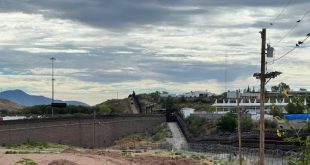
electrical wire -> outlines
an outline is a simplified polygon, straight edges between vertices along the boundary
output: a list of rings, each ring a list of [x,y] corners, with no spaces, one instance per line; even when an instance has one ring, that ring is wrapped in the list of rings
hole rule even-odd
[[[273,60],[273,63],[281,59],[286,56],[292,52],[296,49],[300,47],[300,45],[304,44],[310,36],[310,32],[309,34],[307,34],[305,39],[301,41],[298,41],[295,46],[296,47],[294,47],[279,57]]]
[[[287,8],[291,2],[293,0],[288,0],[288,1],[277,16],[276,16],[272,22],[271,21],[269,25],[272,26],[274,25],[279,18],[284,12]]]
[[[275,47],[281,42],[294,30],[295,30],[295,29],[304,19],[310,12],[310,8],[309,8],[300,19],[296,21],[296,22],[284,36],[273,45]]]

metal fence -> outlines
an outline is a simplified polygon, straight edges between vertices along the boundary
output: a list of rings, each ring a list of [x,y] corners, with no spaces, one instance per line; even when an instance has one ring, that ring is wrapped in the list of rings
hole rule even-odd
[[[134,143],[129,143],[115,146],[109,147],[112,149],[119,150],[132,149],[130,148],[137,149],[150,149],[155,150],[159,149],[164,150],[172,150],[173,146],[169,143],[168,142],[158,143],[146,143],[142,144],[140,143],[136,143],[132,142]]]
[[[200,155],[208,157],[211,157],[216,160],[220,160],[228,162],[236,162],[239,158],[238,147],[231,146],[227,145],[214,144],[188,143],[182,147],[181,152],[186,152],[191,154]],[[290,165],[290,161],[292,158],[296,160],[301,158],[303,156],[298,152],[293,151],[271,150],[265,150],[265,165]],[[158,143],[136,144],[128,144],[117,146],[111,147],[111,149],[122,150],[128,150],[133,149],[133,151],[139,150],[150,149],[154,150],[158,149],[171,151],[173,148],[171,144],[164,142],[166,143]],[[245,165],[254,165],[258,164],[259,160],[259,148],[242,148],[242,157]]]
[[[239,159],[238,147],[231,146],[227,145],[223,145],[215,144],[215,145],[196,143],[190,143],[188,144],[181,149],[188,152],[193,152],[202,154],[208,156],[212,157],[215,159],[225,160],[229,162],[230,161],[235,161]],[[291,159],[300,159],[302,155],[298,152],[293,151],[271,150],[265,150],[265,164],[268,165],[288,165]],[[249,164],[257,164],[259,161],[259,149],[257,148],[242,148],[242,156],[243,160]]]

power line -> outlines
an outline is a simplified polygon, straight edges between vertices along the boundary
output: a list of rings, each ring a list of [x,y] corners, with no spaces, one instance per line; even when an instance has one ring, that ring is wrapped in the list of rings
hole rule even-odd
[[[306,36],[306,38],[301,41],[298,41],[295,45],[295,47],[294,47],[279,57],[273,60],[273,62],[275,62],[281,59],[286,56],[292,52],[296,49],[300,47],[300,45],[304,44],[310,36],[310,34],[309,32]]]
[[[273,26],[277,20],[283,13],[287,8],[291,2],[293,0],[288,0],[288,1],[285,5],[280,12],[274,19],[271,23],[270,21],[270,25]]]
[[[275,43],[274,47],[275,47],[287,37],[300,23],[304,20],[305,16],[309,14],[310,12],[310,8],[309,8],[300,19],[299,18],[296,22],[284,36],[279,40]]]

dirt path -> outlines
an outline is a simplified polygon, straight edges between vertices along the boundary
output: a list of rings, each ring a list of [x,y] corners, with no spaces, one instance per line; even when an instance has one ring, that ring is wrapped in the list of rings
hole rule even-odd
[[[186,140],[184,136],[176,122],[169,122],[168,125],[169,128],[172,133],[173,138],[166,139],[173,145],[174,148],[178,150],[185,149],[188,145]]]
[[[137,108],[134,100],[133,97],[131,97],[127,100],[129,100],[130,107],[132,112],[134,113],[132,114],[139,114],[139,112]]]
[[[76,163],[80,165],[103,165],[107,164],[112,165],[118,165],[123,163],[126,164],[125,162],[120,162],[119,160],[115,160],[112,158],[108,158],[103,156],[86,154],[63,153],[58,153],[60,154],[4,154],[0,155],[0,165],[10,165],[15,163],[23,158],[26,158],[31,159],[40,165],[47,165],[53,161],[56,160],[60,160],[62,159],[70,161]]]
[[[66,161],[71,162],[78,165],[146,165],[144,164],[153,165],[189,165],[187,164],[196,165],[208,165],[208,164],[192,160],[188,160],[178,157],[163,157],[146,154],[136,155],[135,156],[123,154],[119,152],[97,151],[90,150],[82,153],[79,152],[75,153],[66,153],[44,154],[8,154],[0,153],[0,165],[11,165],[23,158],[27,158],[32,160],[41,165],[50,165],[51,162],[58,160],[63,162]]]

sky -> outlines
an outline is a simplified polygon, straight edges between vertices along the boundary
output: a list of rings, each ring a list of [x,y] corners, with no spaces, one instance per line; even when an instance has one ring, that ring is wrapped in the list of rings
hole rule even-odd
[[[296,42],[305,39],[310,30],[310,0],[171,0],[46,0],[42,1],[34,0],[0,0],[0,90],[21,89],[31,94],[51,97],[51,57],[55,57],[55,98],[65,100],[78,100],[93,105],[109,99],[122,98],[127,97],[133,90],[137,93],[148,93],[156,91],[167,91],[171,93],[181,93],[191,91],[209,91],[215,93],[220,93],[229,90],[242,89],[254,86],[258,91],[259,87],[259,81],[253,77],[253,73],[260,71],[261,28],[267,28],[267,41],[275,49],[274,58],[267,58],[267,72],[279,71],[284,73],[268,83],[268,87],[284,82],[290,85],[292,89],[306,88],[310,89],[309,50],[310,42],[306,42],[292,52],[277,61],[273,61],[295,47]]]

